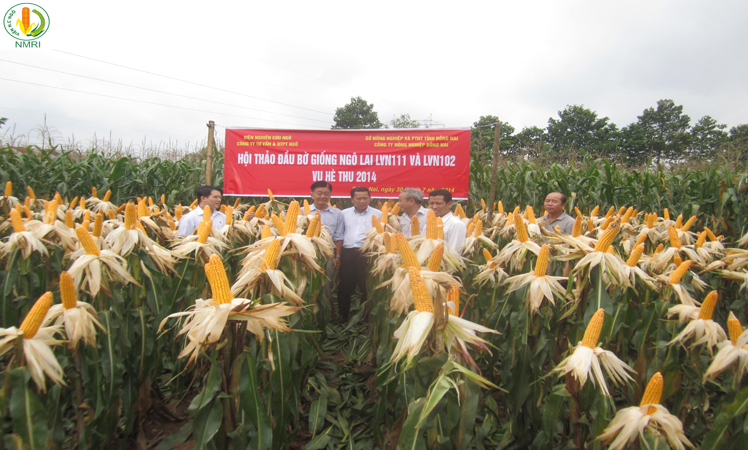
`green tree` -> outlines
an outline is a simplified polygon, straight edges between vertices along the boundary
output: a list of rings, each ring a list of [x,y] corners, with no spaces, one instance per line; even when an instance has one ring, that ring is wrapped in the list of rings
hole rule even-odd
[[[558,112],[559,119],[550,118],[547,127],[548,142],[557,150],[568,149],[577,149],[589,151],[606,152],[615,146],[618,135],[617,127],[609,121],[609,117],[599,118],[597,113],[586,108],[582,105],[568,105],[565,109]]]
[[[332,129],[377,129],[385,127],[380,121],[377,114],[374,110],[374,105],[370,104],[360,97],[352,97],[350,102],[344,106],[336,109],[334,117],[335,124],[332,127]]]
[[[548,145],[547,135],[544,129],[536,126],[522,128],[521,132],[517,133],[515,136],[517,150],[526,152],[531,155],[539,155],[545,150]]]
[[[392,128],[419,128],[420,124],[418,120],[412,119],[408,113],[400,114],[400,117],[393,119],[389,123]]]
[[[1,117],[0,120],[0,127],[1,129],[3,125],[7,122],[7,118]]]
[[[492,161],[493,147],[495,135],[493,124],[497,122],[501,123],[499,153],[505,155],[513,153],[516,149],[515,137],[513,135],[515,128],[506,122],[501,122],[497,116],[489,115],[485,116],[481,116],[478,121],[474,122],[471,131],[471,152],[474,158],[484,161]]]
[[[640,164],[645,163],[648,156],[646,136],[642,127],[637,121],[626,127],[623,127],[620,132],[620,139],[618,148],[618,152],[622,155],[629,164]]]
[[[743,141],[748,140],[748,124],[741,124],[731,128],[729,131],[729,137],[730,141]]]
[[[691,130],[691,156],[705,156],[712,155],[714,151],[729,139],[728,133],[722,130],[726,129],[726,124],[719,124],[711,117],[707,115],[698,120]]]
[[[682,157],[689,146],[692,136],[690,132],[690,116],[683,114],[683,106],[675,104],[673,100],[665,99],[657,101],[657,108],[647,108],[638,119],[645,138],[647,151],[658,163],[663,159],[676,159]]]

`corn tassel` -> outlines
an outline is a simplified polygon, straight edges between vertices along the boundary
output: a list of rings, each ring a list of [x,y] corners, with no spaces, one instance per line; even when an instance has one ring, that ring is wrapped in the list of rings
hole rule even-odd
[[[618,220],[606,229],[602,236],[595,246],[595,251],[600,252],[607,251],[608,247],[610,246],[617,235],[620,229],[620,223]]]
[[[376,229],[377,233],[380,234],[384,233],[384,229],[382,225],[382,222],[375,216],[377,215],[372,214],[371,221],[372,227]]]
[[[420,264],[413,250],[407,240],[402,233],[397,233],[395,236],[400,254],[406,267],[413,267],[420,270]]]
[[[663,378],[659,371],[652,376],[647,385],[641,401],[640,406],[661,404],[660,402],[664,384]],[[650,406],[648,410],[647,414],[650,415],[657,411],[657,408]]]
[[[83,228],[82,226],[78,226],[75,230],[77,236],[82,248],[85,250],[86,254],[91,255],[98,256],[100,255],[100,251],[98,247],[89,233],[87,229]]]
[[[62,304],[65,309],[75,308],[77,305],[77,294],[72,276],[66,271],[60,273],[59,282],[60,296]]]
[[[273,236],[272,231],[269,225],[265,224],[262,229],[261,235],[261,239],[265,239]],[[311,225],[309,228],[312,229]]]
[[[682,226],[681,230],[684,232],[688,232],[694,224],[696,220],[697,219],[695,215],[690,217],[686,223]]]
[[[736,318],[733,312],[731,311],[728,318],[727,323],[729,336],[733,346],[737,345],[738,338],[742,335],[743,331],[740,321]]]
[[[529,240],[528,232],[525,224],[523,219],[519,214],[515,214],[515,227],[517,235],[517,240],[523,243]]]
[[[410,284],[416,310],[420,312],[434,312],[433,304],[426,286],[423,280],[418,267],[414,267],[408,267]]]
[[[582,341],[582,345],[588,348],[592,349],[596,348],[600,337],[605,315],[604,311],[601,307],[593,316],[587,326]]]
[[[549,248],[547,245],[543,245],[538,255],[535,267],[534,275],[537,277],[541,277],[546,276],[549,259]]]
[[[460,291],[458,283],[453,283],[450,287],[447,297],[447,301],[454,303],[454,309],[450,308],[449,313],[454,316],[459,316],[460,296]]]
[[[27,231],[24,225],[23,221],[19,212],[15,209],[11,209],[10,214],[11,222],[15,233],[18,233]]]
[[[277,260],[280,252],[281,239],[274,239],[267,248],[264,257],[262,265],[263,271],[270,270],[275,270],[277,264]]]
[[[24,319],[19,328],[23,333],[23,339],[32,339],[37,333],[48,311],[52,304],[53,298],[52,292],[46,292],[36,301]]]
[[[703,320],[711,320],[713,313],[715,307],[718,299],[718,293],[715,289],[706,296],[700,308],[698,319]]]
[[[679,283],[683,277],[690,268],[692,261],[687,259],[686,261],[682,262],[671,275],[670,279],[670,283],[674,285]]]
[[[645,247],[643,244],[637,244],[629,257],[626,264],[630,267],[636,267],[644,251]]]
[[[444,249],[444,245],[440,242],[433,251],[428,261],[427,266],[428,270],[434,272],[438,272],[440,268],[443,259]]]

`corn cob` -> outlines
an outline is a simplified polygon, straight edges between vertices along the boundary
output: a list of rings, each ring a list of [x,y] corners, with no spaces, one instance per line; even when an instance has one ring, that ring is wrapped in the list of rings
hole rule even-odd
[[[583,215],[581,211],[578,207],[575,206],[574,209],[576,216],[583,216]]]
[[[604,320],[604,311],[601,307],[593,316],[587,326],[582,341],[582,345],[588,348],[593,349],[597,347]]]
[[[658,254],[662,252],[664,250],[664,246],[661,242],[656,248],[654,252],[654,254]]]
[[[616,221],[609,227],[605,231],[597,243],[595,247],[595,251],[600,252],[607,251],[608,247],[610,246],[617,235],[620,229],[620,222]]]
[[[62,271],[59,278],[60,297],[64,308],[67,309],[75,308],[77,305],[77,295],[74,283],[73,278],[67,271]]]
[[[34,304],[24,319],[19,328],[19,330],[23,332],[23,339],[32,339],[37,333],[48,311],[52,304],[53,298],[53,293],[48,291],[40,297]]]
[[[395,254],[399,253],[399,249],[398,242],[395,235],[392,235],[391,238],[391,245],[390,252],[391,254]]]
[[[389,220],[390,210],[391,209],[387,208],[387,204],[384,205],[386,206],[382,209],[382,213],[380,223],[383,226],[387,224]]]
[[[600,210],[599,205],[596,205],[590,213],[589,217],[595,217],[599,216],[599,212]]]
[[[208,220],[207,222],[201,221],[198,227],[198,242],[202,244],[206,244],[211,232],[212,226],[212,221]]]
[[[427,264],[427,269],[433,272],[438,272],[441,266],[442,261],[444,252],[444,245],[441,243],[436,246],[431,255]]]
[[[265,224],[262,229],[261,235],[261,239],[265,239],[269,237],[272,237],[272,231],[269,225],[267,224]],[[310,226],[309,228],[311,229],[312,227]]]
[[[277,264],[277,260],[280,252],[281,239],[274,239],[267,248],[264,257],[262,267],[263,267],[262,271],[269,270],[275,270]]]
[[[384,229],[382,225],[382,222],[375,216],[377,215],[372,214],[371,223],[373,228],[375,228],[378,234],[380,234],[384,233]]]
[[[466,218],[466,215],[461,205],[458,203],[455,209],[455,215],[456,215],[461,219]]]
[[[31,205],[31,198],[27,196],[24,200],[24,206],[26,207],[30,207]]]
[[[206,205],[203,209],[203,218],[202,220],[206,222],[209,220],[211,220],[212,214],[212,212],[210,206]]]
[[[673,256],[673,262],[676,266],[680,265],[683,261],[681,257],[677,254]]]
[[[315,217],[319,217],[317,223],[315,227],[314,236],[317,237],[319,236],[322,229],[322,220],[321,215],[319,211],[316,211]]]
[[[395,236],[397,243],[398,248],[401,255],[404,263],[406,267],[412,267],[416,268],[420,271],[420,264],[413,250],[407,240],[402,233],[397,233]]]
[[[30,198],[34,200],[38,199],[37,198],[33,189],[29,186],[27,186],[27,193]]]
[[[420,225],[419,220],[417,216],[413,216],[411,220],[411,236],[416,236],[420,235]]]
[[[517,235],[517,240],[523,243],[529,240],[528,232],[524,221],[520,215],[515,214],[515,227]]]
[[[502,201],[498,201],[500,202],[497,202],[497,207],[496,209],[499,214],[504,213],[504,207]]]
[[[311,214],[311,211],[309,205],[308,200],[305,199],[303,203],[303,205],[304,215],[307,216]]]
[[[59,192],[60,191],[56,191],[55,196],[54,194],[54,199],[57,200],[57,204],[59,205],[63,205],[64,203],[64,202]]]
[[[729,336],[733,346],[737,345],[738,338],[742,335],[743,331],[740,321],[736,318],[733,312],[731,311],[728,318],[727,323]]]
[[[506,226],[510,226],[514,225],[514,213],[510,213],[512,214],[508,214],[507,218],[507,222]]]
[[[437,239],[436,218],[435,213],[430,209],[427,214],[426,227],[426,239]]]
[[[700,308],[698,319],[703,320],[711,320],[713,313],[715,307],[718,299],[718,293],[715,289],[706,296]]]
[[[637,244],[629,257],[626,264],[630,267],[636,267],[644,251],[645,247],[643,244]]]
[[[629,223],[634,211],[634,209],[633,207],[629,207],[625,212],[623,215],[622,219],[622,223]]]
[[[535,267],[534,275],[537,277],[541,277],[546,276],[547,269],[549,260],[549,249],[547,245],[543,245],[538,255]]]
[[[73,220],[72,211],[69,209],[65,211],[65,222],[67,227],[71,229],[75,227],[74,221]]]
[[[15,233],[18,233],[27,231],[25,227],[22,219],[19,213],[16,209],[11,209],[10,214],[11,222]]]
[[[278,231],[280,236],[286,236],[285,224],[284,223],[281,218],[279,218],[274,212],[271,217],[271,220]]]
[[[198,205],[198,199],[194,200],[193,201],[189,206],[189,207],[191,210],[196,208]]]
[[[90,227],[90,220],[85,220],[83,221],[82,221],[81,225],[84,229],[88,230]]]
[[[662,393],[664,384],[663,378],[659,371],[652,376],[647,385],[641,401],[640,406],[650,405],[656,405],[660,403]],[[651,406],[648,409],[647,415],[650,415],[657,411],[657,407]]]
[[[678,236],[676,228],[673,226],[668,226],[668,231],[670,243],[671,247],[680,249],[682,246],[679,236]]]
[[[608,218],[612,217],[615,213],[616,211],[614,206],[611,206],[607,213],[605,217]]]
[[[474,222],[472,222],[472,218],[471,220],[468,224],[467,228],[466,237],[469,237],[474,234],[474,231],[476,226]]]
[[[713,233],[711,229],[707,227],[704,227],[705,232],[706,230],[707,236],[712,242],[713,242],[718,240],[717,236]]]
[[[704,244],[706,242],[707,234],[708,234],[706,230],[705,230],[700,233],[698,238],[696,244],[695,243],[696,248],[701,248]]]
[[[482,220],[478,220],[475,226],[474,235],[477,238],[483,235],[483,222]]]
[[[23,212],[27,219],[31,218],[34,215],[28,206],[24,206],[23,208]],[[28,199],[28,197],[25,198]]]
[[[689,231],[694,224],[696,220],[697,219],[695,215],[692,215],[681,228],[682,231],[685,232]]]
[[[77,206],[78,196],[74,197],[72,201],[68,204],[68,207],[71,209],[75,209],[76,205]]]
[[[225,214],[226,209],[226,205],[223,205],[223,203],[220,207],[219,212],[220,210],[220,212]]]
[[[610,217],[606,217],[606,218],[603,222],[600,227],[601,230],[605,231],[609,227],[613,220],[613,218],[611,215]]]
[[[268,196],[270,200],[270,201],[274,201],[274,196],[271,190],[269,189],[266,191],[268,192]]]
[[[533,207],[528,205],[525,212],[528,220],[529,224],[535,224],[536,222],[536,218],[535,216]]]
[[[214,254],[210,258],[208,263],[204,265],[206,276],[211,288],[214,304],[229,304],[234,298],[233,294],[232,294],[224,266],[219,256]]]
[[[111,190],[107,190],[107,191],[105,194],[103,199],[101,200],[104,202],[109,202],[109,201],[111,198],[112,192]]]
[[[180,203],[175,209],[175,218],[177,221],[181,220],[181,219],[183,212],[183,207]]]
[[[518,204],[514,209],[512,214],[516,214],[520,211],[520,207]]]
[[[674,225],[674,228],[678,229],[682,228],[683,224],[683,218],[682,214],[677,217],[677,218]]]
[[[444,240],[444,226],[443,221],[441,217],[436,218],[437,228],[437,239],[442,240]]]
[[[645,233],[641,233],[638,237],[635,243],[635,247],[641,244],[644,244],[647,238],[647,234]]]
[[[100,250],[87,230],[81,226],[78,226],[75,230],[77,236],[82,248],[85,250],[86,254],[90,255],[99,256],[100,254]]]
[[[138,202],[137,207],[137,214],[138,218],[143,217],[149,216],[150,214],[147,206],[144,199],[143,199]]]
[[[399,203],[396,203],[392,208],[390,212],[390,214],[397,216],[400,212],[400,207]]]
[[[610,254],[614,254],[614,248],[611,244],[611,247],[610,245],[606,251],[606,253]]]
[[[648,214],[646,218],[647,227],[651,229],[653,229],[655,224],[656,216],[655,214]]]
[[[621,206],[621,208],[619,209],[617,214],[620,216],[621,216],[625,213],[626,209],[626,207],[625,206]]]
[[[79,201],[79,209],[86,209],[86,203],[84,198],[82,196]]]
[[[416,310],[420,312],[434,312],[433,303],[431,299],[427,288],[422,278],[418,267],[414,267],[408,267],[410,284]]]
[[[670,279],[670,283],[674,285],[679,283],[683,277],[690,268],[692,261],[690,260],[686,260],[681,263],[671,275]]]
[[[284,227],[287,233],[295,233],[297,226],[298,216],[300,213],[300,209],[298,201],[292,201],[289,205],[286,214],[285,226]]]
[[[20,214],[23,212],[22,205],[19,203],[18,203],[12,208],[15,210]]]
[[[125,210],[124,225],[126,230],[132,230],[136,228],[137,216],[136,207],[131,201],[126,204]]]
[[[486,263],[487,264],[491,261],[492,257],[489,251],[485,248],[484,248],[482,252]]]
[[[385,253],[390,253],[391,251],[391,237],[389,232],[385,232],[384,235],[384,241]]]
[[[484,210],[488,209],[487,208],[486,203],[484,199],[482,198],[480,199],[481,207]]]
[[[663,216],[664,220],[670,220],[670,214],[668,208],[665,208],[663,212]]]
[[[226,218],[225,225],[231,226],[233,219],[233,209],[235,209],[231,206],[226,207],[226,214],[225,212]]]
[[[587,230],[590,231],[594,229],[595,228],[593,219],[590,216],[587,220]]]
[[[460,291],[458,283],[453,283],[450,287],[447,297],[447,301],[454,303],[454,309],[450,309],[449,313],[454,316],[459,316],[460,296]]]
[[[582,229],[583,217],[580,215],[578,215],[575,220],[574,226],[572,232],[572,237],[577,237],[581,235]]]
[[[110,209],[107,212],[109,220],[116,220],[116,215],[114,210]]]

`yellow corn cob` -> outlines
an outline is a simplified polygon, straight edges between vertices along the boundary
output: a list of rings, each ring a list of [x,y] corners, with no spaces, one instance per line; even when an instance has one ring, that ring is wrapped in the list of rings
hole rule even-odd
[[[390,233],[386,232],[384,234],[384,241],[385,253],[390,253],[391,251],[391,238]]]
[[[79,208],[82,209],[86,209],[86,203],[84,198],[82,196],[79,201]]]
[[[23,333],[23,339],[32,339],[37,333],[48,311],[52,304],[53,298],[52,292],[45,292],[34,304],[24,319],[19,328]]]
[[[418,267],[414,267],[408,267],[410,284],[416,310],[420,312],[434,312],[433,304],[427,288],[423,280]]]
[[[269,270],[275,270],[280,249],[281,241],[280,239],[274,239],[267,248],[264,257],[262,267],[263,267],[262,271]]]
[[[390,214],[397,216],[400,212],[400,207],[399,203],[396,203],[392,208],[390,212]]]
[[[66,309],[76,308],[77,304],[77,295],[72,276],[66,271],[60,273],[59,281],[60,295],[63,307]]]
[[[664,384],[663,378],[659,371],[652,376],[647,385],[641,401],[640,406],[649,405],[656,405],[660,403],[662,393]],[[657,411],[657,408],[651,406],[648,410],[647,414],[650,415]]]
[[[695,215],[692,215],[681,228],[682,231],[685,232],[689,231],[694,224],[697,218]]]
[[[203,221],[208,222],[206,221],[211,220],[212,214],[212,212],[210,206],[206,205],[203,209]]]
[[[591,349],[597,348],[604,320],[604,311],[601,307],[593,316],[587,326],[582,341],[582,345]]]
[[[644,244],[647,238],[647,234],[645,233],[641,233],[638,237],[634,245],[635,245],[635,247],[641,244]]]
[[[486,203],[484,199],[482,198],[480,199],[481,207],[484,210],[488,209],[487,208]]]
[[[605,231],[609,227],[613,220],[613,218],[611,215],[610,217],[606,217],[606,218],[603,222],[600,227],[601,230]]]
[[[411,220],[411,236],[416,236],[420,235],[420,225],[419,220],[417,216],[413,216]]]
[[[270,200],[270,201],[274,201],[274,196],[271,190],[269,189],[266,191],[268,192],[268,196]]]
[[[645,247],[643,244],[637,244],[629,257],[626,264],[630,267],[636,267],[644,251]]]
[[[633,207],[629,207],[625,212],[623,215],[622,219],[622,223],[629,223],[634,211],[634,209]]]
[[[467,228],[466,237],[469,237],[474,234],[475,227],[476,227],[475,223],[472,222],[472,218],[470,223],[469,221]]]
[[[55,196],[54,194],[54,199],[57,200],[58,205],[63,205],[64,203],[64,202],[59,192],[60,191],[56,191]]]
[[[72,212],[69,208],[67,211],[66,209],[66,226],[71,229],[75,227],[75,225],[73,219]]]
[[[86,254],[91,255],[98,256],[100,255],[100,251],[98,247],[89,233],[87,229],[83,228],[82,226],[78,226],[75,230],[77,236],[82,248],[85,250]]]
[[[676,266],[680,265],[683,261],[681,257],[677,254],[673,256],[673,261]]]
[[[395,234],[391,235],[391,242],[390,253],[393,254],[397,254],[399,251],[398,242],[395,235],[393,235]]]
[[[537,277],[541,277],[546,276],[549,258],[549,249],[547,245],[543,245],[538,255],[535,267],[534,275]]]
[[[701,248],[704,244],[706,242],[707,234],[708,234],[706,230],[704,230],[704,231],[700,233],[696,243],[696,248]]]
[[[614,206],[611,206],[607,213],[605,217],[607,218],[612,217],[615,213],[616,211]]]
[[[478,220],[475,226],[474,235],[477,238],[483,235],[483,222],[482,220]]]
[[[583,215],[581,211],[578,207],[575,206],[574,209],[576,216],[583,216]]]
[[[284,223],[274,212],[271,217],[271,220],[278,231],[280,236],[286,236],[285,224]]]
[[[668,230],[670,243],[671,247],[676,248],[681,248],[682,246],[680,239],[678,236],[676,228],[673,226],[668,226]]]
[[[625,213],[626,209],[626,207],[625,206],[621,206],[621,208],[619,209],[617,214],[620,216],[621,216]]]
[[[300,214],[300,207],[298,201],[295,200],[290,203],[286,213],[285,228],[287,231],[287,233],[295,233],[297,226],[298,215]]]
[[[504,213],[504,207],[502,201],[498,201],[500,202],[497,202],[497,207],[496,209],[499,214]]]
[[[378,209],[382,210],[382,202],[380,201],[378,201],[375,206],[376,209]]]
[[[233,220],[233,209],[235,209],[231,206],[228,206],[226,209],[226,214],[225,212],[226,218],[225,225],[231,225]]]
[[[581,235],[582,229],[583,217],[580,215],[578,215],[575,220],[574,227],[573,225],[572,235],[573,237],[577,237]]]
[[[150,207],[154,206],[154,202],[152,198],[152,197],[149,196],[147,199],[148,205],[148,207]]]
[[[427,214],[426,227],[426,239],[437,239],[436,218],[435,213],[430,209]]]
[[[305,199],[303,203],[303,205],[304,215],[307,216],[311,214],[311,211],[309,205],[308,200]]]
[[[262,229],[261,235],[261,239],[266,239],[264,238],[272,237],[272,231],[269,225],[265,224]],[[310,223],[310,229],[312,228]]]
[[[666,220],[670,220],[670,214],[668,209],[666,207],[663,212],[663,218]]]
[[[175,209],[175,218],[177,221],[181,220],[181,219],[183,212],[183,207],[180,203]]]
[[[90,220],[85,220],[83,221],[82,221],[81,225],[84,229],[88,230],[90,227]]]
[[[636,217],[638,214],[639,210],[635,208],[632,214],[632,217]]]
[[[149,216],[150,214],[144,199],[142,199],[138,202],[137,207],[137,214],[138,218],[143,217]]]
[[[674,225],[675,228],[678,229],[682,228],[683,222],[683,218],[682,214],[678,216]]]
[[[198,227],[198,242],[202,244],[207,243],[208,238],[210,235],[212,227],[212,220],[208,220],[207,222],[201,221]]]
[[[90,222],[91,211],[87,210],[84,214],[83,221],[88,221]]]
[[[671,275],[670,280],[670,284],[678,284],[686,273],[690,268],[692,261],[690,260],[686,260],[681,263]]]
[[[715,307],[718,299],[718,293],[715,289],[706,296],[700,308],[698,319],[703,320],[711,320],[713,313]]]
[[[607,228],[597,243],[595,247],[595,251],[600,252],[607,251],[609,246],[610,246],[617,235],[620,229],[620,221],[615,221],[612,225]]]
[[[444,228],[443,221],[441,217],[436,218],[437,228],[437,239],[444,240]]]
[[[654,252],[654,254],[658,254],[662,252],[664,250],[664,246],[661,242],[656,248]]]
[[[587,220],[587,230],[589,231],[594,229],[595,228],[593,219],[590,216]]]
[[[11,221],[14,231],[14,232],[18,233],[27,231],[23,223],[23,221],[19,213],[16,209],[11,209],[10,214]]]
[[[23,211],[22,206],[20,203],[18,203],[14,206],[13,210],[14,208],[20,215]]]
[[[506,226],[510,226],[514,225],[514,213],[510,213],[507,217],[507,222]]]
[[[727,323],[729,336],[733,346],[736,346],[738,338],[742,335],[743,331],[740,321],[736,318],[732,311],[731,311],[728,318]]]
[[[173,220],[169,220],[169,227],[171,231],[176,231],[176,224]]]
[[[420,270],[420,264],[413,250],[407,240],[402,233],[397,233],[395,236],[400,254],[406,267],[414,267]]]
[[[454,316],[459,316],[460,296],[460,292],[458,283],[453,283],[450,287],[447,297],[447,302],[453,302],[455,306],[453,310],[450,307],[449,313]]]
[[[220,257],[214,254],[210,258],[208,263],[204,266],[207,278],[211,287],[214,304],[229,304],[234,298],[233,293],[232,295],[225,268]]]
[[[96,187],[92,187],[92,195],[90,195],[94,198],[98,198],[98,192]]]
[[[590,217],[595,217],[599,216],[599,212],[600,210],[599,205],[596,205],[590,213]]]
[[[381,234],[384,233],[384,229],[381,222],[376,216],[376,215],[372,214],[371,223],[372,223],[372,227],[376,229],[377,233]]]
[[[387,224],[389,220],[390,210],[386,208],[385,207],[382,211],[382,214],[380,224],[383,226]]]
[[[114,211],[115,210],[109,209],[108,212],[108,218],[111,220],[116,220],[116,215]]]
[[[483,251],[483,255],[485,260],[487,264],[491,261],[492,257],[490,253],[487,249],[484,248]]]
[[[706,230],[707,236],[710,240],[711,241],[716,241],[718,240],[717,236],[713,233],[711,229],[707,227],[704,227],[705,232]]]
[[[152,213],[153,211],[153,215],[157,215],[161,212],[159,207],[154,207]]]
[[[189,207],[191,210],[196,208],[198,205],[198,201],[196,198],[189,206]]]
[[[614,249],[612,245],[611,246],[610,245],[606,251],[606,253],[611,254],[615,253],[614,252]]]
[[[126,204],[125,210],[124,225],[126,230],[131,230],[135,229],[137,220],[137,213],[135,203],[134,205],[131,201]]]
[[[523,243],[529,240],[528,232],[525,224],[523,219],[519,214],[515,214],[515,227],[517,235],[517,240]]]
[[[527,217],[528,221],[531,225],[536,223],[536,218],[534,212],[534,210],[532,206],[527,206],[526,211],[525,210]]]
[[[34,200],[38,199],[37,198],[33,189],[29,186],[27,186],[27,193],[30,198]]]
[[[461,205],[458,203],[455,209],[455,215],[462,219],[462,218],[466,218],[466,215]]]
[[[318,217],[318,220],[316,224],[314,232],[314,236],[317,237],[319,236],[322,229],[322,220],[321,215],[319,211],[316,211],[315,217]]]
[[[28,195],[24,200],[24,206],[26,207],[30,207],[31,205],[31,199]]]
[[[442,261],[444,252],[444,245],[441,243],[436,246],[431,255],[427,264],[427,269],[433,272],[438,272],[441,266]]]
[[[518,204],[514,209],[512,214],[516,214],[520,211],[520,207]]]
[[[73,199],[68,205],[69,208],[74,209],[77,204],[78,198],[77,196],[73,198]]]
[[[249,213],[255,213],[256,207],[257,206],[253,205],[249,207],[247,211]]]
[[[109,202],[112,194],[112,192],[111,190],[107,190],[103,199],[101,199],[105,202]]]
[[[23,212],[27,219],[32,217],[34,215],[28,206],[24,206],[23,208]],[[28,199],[28,198],[29,197],[25,198]]]

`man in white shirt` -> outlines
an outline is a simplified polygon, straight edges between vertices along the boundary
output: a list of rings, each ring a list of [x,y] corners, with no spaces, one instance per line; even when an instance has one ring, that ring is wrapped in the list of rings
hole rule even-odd
[[[444,229],[444,243],[449,246],[459,254],[466,238],[467,229],[465,224],[451,212],[452,200],[452,196],[450,192],[444,189],[437,189],[429,192],[429,208],[434,212],[436,216],[442,218]]]
[[[419,222],[419,229],[417,234],[423,234],[425,231],[428,209],[422,206],[424,195],[421,190],[412,188],[406,188],[400,192],[398,204],[403,212],[399,219],[401,231],[406,238],[412,236],[411,223],[413,217],[417,217]]]
[[[368,262],[366,256],[360,251],[365,239],[366,232],[372,228],[372,216],[376,216],[380,221],[382,215],[381,211],[370,206],[370,193],[367,187],[356,187],[351,190],[351,199],[353,206],[342,211],[345,229],[340,266],[340,283],[338,294],[339,320],[346,323],[349,319],[350,305],[350,299],[358,286],[362,294],[361,301],[362,305],[367,299],[367,290],[366,285]]]
[[[183,216],[179,222],[179,228],[178,233],[181,238],[192,234],[197,229],[200,222],[203,218],[204,210],[204,206],[209,206],[211,210],[212,228],[219,229],[225,225],[226,221],[226,216],[220,210],[222,195],[222,190],[216,187],[210,186],[202,186],[195,190],[195,195],[198,201],[198,205],[194,210]]]
[[[335,273],[340,265],[340,258],[344,234],[344,226],[341,211],[338,209],[329,205],[332,191],[332,185],[325,181],[316,181],[311,186],[311,191],[312,205],[310,205],[310,210],[313,214],[320,213],[322,225],[332,238],[335,247],[334,252],[333,259],[327,261],[325,265],[325,271],[328,279],[325,283],[325,298],[332,309],[332,296],[333,282],[335,278]]]

